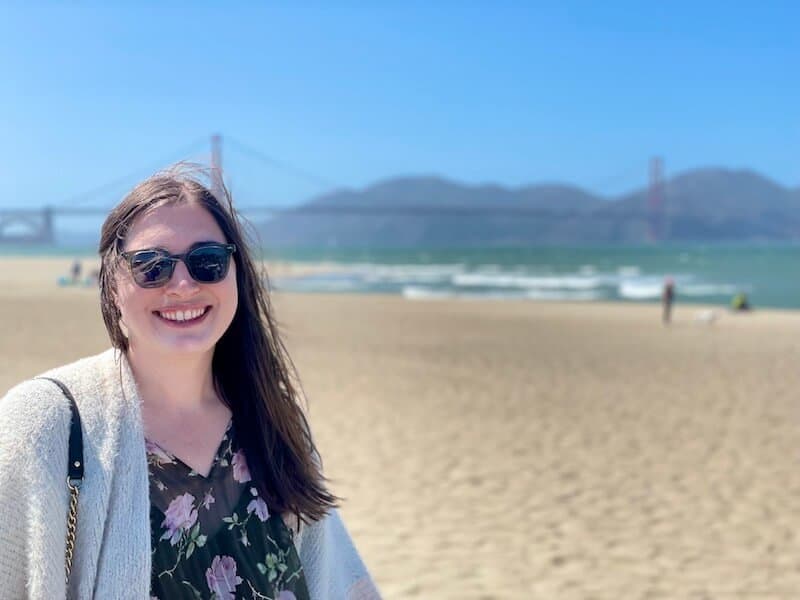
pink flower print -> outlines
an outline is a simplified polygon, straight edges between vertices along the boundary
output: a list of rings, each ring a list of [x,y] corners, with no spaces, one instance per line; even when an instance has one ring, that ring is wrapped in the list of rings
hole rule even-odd
[[[245,456],[242,450],[238,450],[232,457],[233,475],[234,480],[240,483],[251,481],[251,477]]]
[[[202,505],[206,510],[208,510],[211,504],[215,503],[215,499],[213,495],[212,495],[210,491],[206,492],[203,500]]]
[[[235,560],[229,556],[222,556],[216,555],[212,562],[211,567],[206,570],[206,580],[210,591],[220,600],[235,600],[235,587],[242,583],[242,578],[236,575],[237,566]]]
[[[260,497],[256,497],[247,505],[246,509],[249,514],[255,512],[260,521],[265,522],[269,517],[269,513],[267,505]]]
[[[184,531],[187,531],[196,523],[198,514],[194,506],[195,497],[189,493],[185,493],[175,498],[171,501],[165,514],[165,518],[161,526],[167,529],[160,540],[169,539],[172,546],[176,545],[180,539]]]
[[[277,600],[297,600],[295,595],[292,591],[286,590],[282,590],[278,595],[276,599]]]

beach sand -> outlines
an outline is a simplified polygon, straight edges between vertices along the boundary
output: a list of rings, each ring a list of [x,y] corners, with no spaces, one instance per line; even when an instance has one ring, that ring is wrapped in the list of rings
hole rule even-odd
[[[588,304],[473,301],[408,301],[399,297],[276,294],[273,302],[309,399],[310,420],[334,491],[345,498],[341,511],[359,549],[386,598],[484,599],[797,598],[800,594],[800,480],[798,430],[800,376],[800,313],[771,311],[736,316],[723,311],[715,324],[694,321],[699,308],[676,304],[672,327],[662,327],[658,305]],[[57,288],[52,281],[68,269],[70,260],[28,262],[0,260],[0,392],[42,370],[104,349],[107,344],[94,289]]]

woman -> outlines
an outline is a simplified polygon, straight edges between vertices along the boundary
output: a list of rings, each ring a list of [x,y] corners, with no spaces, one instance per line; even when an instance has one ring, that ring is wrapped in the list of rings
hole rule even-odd
[[[292,366],[279,337],[266,293],[226,191],[221,202],[199,179],[178,169],[154,176],[138,185],[107,217],[101,233],[101,310],[113,349],[44,374],[63,383],[78,403],[83,433],[85,476],[80,491],[73,563],[65,584],[65,554],[70,495],[65,483],[71,405],[55,382],[39,377],[16,386],[0,402],[0,598],[190,598],[371,599],[379,596],[336,511],[336,498],[328,491],[308,425],[299,404]]]

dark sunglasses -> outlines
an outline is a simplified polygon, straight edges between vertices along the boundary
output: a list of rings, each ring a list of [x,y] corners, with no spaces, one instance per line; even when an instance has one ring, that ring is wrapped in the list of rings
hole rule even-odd
[[[236,248],[234,244],[225,244],[204,242],[195,245],[187,252],[183,254],[171,254],[162,248],[145,249],[120,253],[129,265],[135,283],[144,288],[152,288],[164,286],[172,277],[176,264],[179,260],[184,262],[191,277],[199,283],[217,283],[226,277],[229,268],[231,255],[235,252]]]

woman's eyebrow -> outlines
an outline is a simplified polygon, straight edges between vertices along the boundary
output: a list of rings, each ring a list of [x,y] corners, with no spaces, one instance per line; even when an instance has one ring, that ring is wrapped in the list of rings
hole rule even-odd
[[[183,250],[182,252],[172,252],[167,248],[160,245],[144,246],[125,251],[127,253],[145,251],[158,251],[170,254],[184,254],[197,247],[209,244],[218,244],[225,245],[227,242],[209,239],[210,240],[203,240],[194,242]]]

